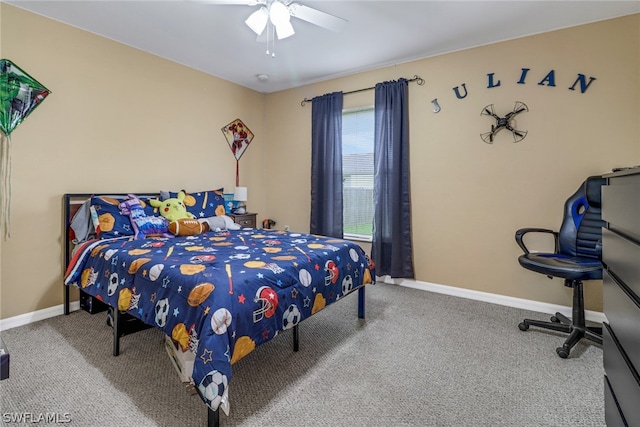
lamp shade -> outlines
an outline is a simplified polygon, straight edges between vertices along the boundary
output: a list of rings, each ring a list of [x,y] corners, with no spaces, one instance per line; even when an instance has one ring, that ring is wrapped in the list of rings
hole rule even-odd
[[[285,23],[290,21],[290,12],[284,4],[279,1],[274,1],[271,5],[269,9],[269,18],[273,25],[277,26]]]
[[[275,26],[278,39],[283,39],[291,36],[295,34],[293,27],[290,22],[291,15],[287,7],[279,1],[274,1],[269,8],[269,19],[274,26]]]
[[[295,33],[294,29],[292,25],[289,21],[285,21],[282,23],[277,25],[276,28],[276,33],[279,40],[289,37],[295,34]]]
[[[269,13],[265,7],[261,7],[261,8],[254,12],[249,16],[245,22],[258,36],[263,32],[269,18]]]
[[[234,200],[239,201],[247,201],[247,187],[235,187],[234,196]]]

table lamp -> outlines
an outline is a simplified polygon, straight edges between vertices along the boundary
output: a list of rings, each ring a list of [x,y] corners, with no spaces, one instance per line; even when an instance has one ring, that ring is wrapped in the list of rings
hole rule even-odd
[[[234,213],[239,214],[246,214],[246,207],[245,203],[247,200],[247,187],[235,187],[234,196],[234,201],[240,202],[237,207],[234,211]]]

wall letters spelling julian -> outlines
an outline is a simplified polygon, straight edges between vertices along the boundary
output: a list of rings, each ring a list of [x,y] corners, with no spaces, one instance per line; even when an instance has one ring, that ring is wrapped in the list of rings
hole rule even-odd
[[[573,83],[568,89],[574,91],[578,85],[581,94],[585,93],[591,84],[597,78],[591,77],[587,78],[584,74],[578,73],[577,77]],[[550,70],[537,84],[541,86],[545,86],[556,87],[556,79],[555,70]],[[453,88],[454,93],[458,99],[464,99],[468,94],[465,82],[460,85]],[[495,77],[495,73],[487,73],[488,83],[487,88],[489,89],[501,86],[501,81]],[[520,84],[526,84],[526,81],[530,68],[521,68],[520,79],[515,83]],[[462,91],[460,88],[461,85]]]

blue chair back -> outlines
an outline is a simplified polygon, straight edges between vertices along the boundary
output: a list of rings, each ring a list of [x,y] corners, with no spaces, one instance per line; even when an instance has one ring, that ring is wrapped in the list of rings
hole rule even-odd
[[[601,217],[601,187],[607,180],[597,175],[586,179],[579,189],[565,202],[563,222],[558,233],[558,252],[569,256],[586,257],[601,259],[601,248],[602,228],[605,224]]]

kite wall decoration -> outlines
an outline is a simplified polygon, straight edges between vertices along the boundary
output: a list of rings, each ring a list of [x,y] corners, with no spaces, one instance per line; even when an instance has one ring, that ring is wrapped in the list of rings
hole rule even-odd
[[[240,119],[236,119],[221,129],[225,137],[236,160],[236,187],[239,187],[239,160],[246,150],[254,137],[254,135],[251,131]]]
[[[9,60],[0,58],[0,160],[0,178],[2,182],[0,197],[0,227],[3,231],[5,239],[9,236],[10,214],[10,203],[11,185],[10,181],[11,171],[11,158],[10,154],[11,134],[16,127],[50,94],[49,90]]]

